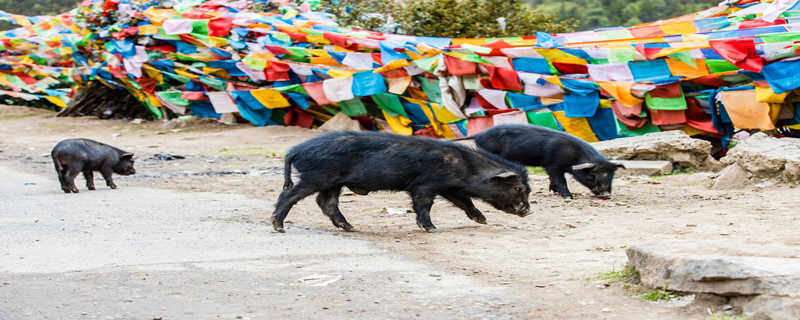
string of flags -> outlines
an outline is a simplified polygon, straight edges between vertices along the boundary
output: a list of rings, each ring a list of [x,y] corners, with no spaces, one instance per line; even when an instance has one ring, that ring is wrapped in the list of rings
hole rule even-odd
[[[216,118],[233,112],[257,126],[274,125],[318,126],[340,112],[356,120],[367,130],[384,130],[401,134],[448,138],[471,135],[499,124],[530,123],[568,132],[590,142],[667,130],[683,130],[690,134],[712,136],[727,141],[737,128],[771,130],[781,126],[800,127],[800,3],[796,1],[727,0],[715,7],[689,15],[639,25],[560,34],[537,33],[529,36],[498,38],[441,38],[381,33],[336,25],[329,14],[316,11],[320,1],[307,0],[300,6],[272,0],[280,9],[269,12],[258,11],[268,1],[188,0],[173,2],[129,0],[85,0],[76,9],[59,15],[28,17],[0,12],[0,19],[20,26],[0,34],[0,96],[45,101],[63,109],[76,91],[91,80],[131,93],[158,119],[174,114]]]

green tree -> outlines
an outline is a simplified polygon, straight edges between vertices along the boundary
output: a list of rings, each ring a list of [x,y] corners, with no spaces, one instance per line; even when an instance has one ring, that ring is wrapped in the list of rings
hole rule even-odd
[[[30,16],[39,15],[51,15],[66,12],[76,7],[80,1],[76,0],[0,0],[0,10],[10,13]]]
[[[547,12],[557,13],[559,19],[576,19],[578,30],[587,30],[602,27],[610,27],[629,26],[646,22],[668,19],[687,14],[700,11],[716,5],[721,1],[717,0],[694,0],[676,1],[654,0],[527,0],[525,2],[535,9]]]
[[[393,27],[390,17],[394,6],[394,1],[388,0],[368,0],[364,1],[356,0],[321,0],[321,9],[336,16],[337,23],[343,26],[355,27],[368,30],[381,31],[390,31],[386,29]]]
[[[334,0],[324,0],[323,5],[329,12],[334,14],[341,25],[350,26],[373,30],[398,32],[411,35],[449,37],[498,37],[535,34],[536,30],[553,33],[570,31],[574,29],[574,23],[570,20],[559,22],[555,14],[534,10],[519,0],[419,0],[415,1],[369,0],[365,1],[339,0],[338,5],[334,5]]]

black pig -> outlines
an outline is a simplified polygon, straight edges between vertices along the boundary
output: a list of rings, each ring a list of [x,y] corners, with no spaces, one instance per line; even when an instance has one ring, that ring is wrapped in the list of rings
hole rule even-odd
[[[116,185],[112,179],[112,173],[127,175],[135,174],[133,154],[106,144],[87,139],[67,139],[56,144],[51,153],[54,164],[62,190],[66,193],[78,193],[79,191],[75,185],[74,180],[79,173],[83,173],[88,190],[95,190],[93,178],[93,171],[99,171],[103,176],[108,187],[116,189]]]
[[[550,179],[550,190],[558,193],[563,197],[573,197],[567,187],[565,176],[567,172],[573,175],[576,180],[591,190],[599,198],[609,198],[612,190],[612,181],[617,168],[624,168],[623,165],[612,163],[584,141],[569,134],[543,127],[531,125],[500,125],[467,138],[455,139],[459,140],[474,139],[479,148],[507,159],[528,166],[543,166]]]
[[[486,224],[486,218],[472,203],[471,198],[477,198],[485,201],[501,211],[525,217],[529,212],[528,196],[530,191],[527,172],[523,167],[491,154],[446,141],[373,132],[340,131],[328,133],[294,146],[285,157],[285,183],[276,204],[272,219],[274,230],[284,233],[284,220],[293,205],[303,198],[318,192],[316,201],[323,213],[331,219],[333,225],[346,231],[355,231],[338,209],[338,198],[344,185],[357,194],[364,195],[377,190],[404,191],[410,194],[418,226],[428,232],[435,232],[436,228],[432,223],[429,212],[436,196],[441,196],[465,212],[470,219],[482,224]],[[292,166],[299,172],[300,180],[295,186],[291,179]]]

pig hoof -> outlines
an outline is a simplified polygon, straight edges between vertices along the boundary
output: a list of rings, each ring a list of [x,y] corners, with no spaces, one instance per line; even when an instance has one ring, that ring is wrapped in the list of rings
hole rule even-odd
[[[113,184],[112,184],[108,186],[110,187],[109,188],[113,189],[117,189],[117,185]]]
[[[477,223],[486,225],[487,223],[487,221],[485,217],[470,217],[471,219],[472,220]]]
[[[284,226],[283,228],[282,222],[280,225],[277,221],[273,220],[272,222],[273,226],[273,229],[277,232],[281,233],[285,233]]]
[[[340,227],[341,228],[345,231],[348,232],[357,232],[357,230],[351,225],[347,224]]]
[[[95,190],[97,189],[93,186],[88,186],[87,189],[90,190]]]
[[[418,223],[418,227],[424,231],[429,233],[433,233],[438,232],[438,231],[434,225],[427,225],[427,226],[420,223]]]

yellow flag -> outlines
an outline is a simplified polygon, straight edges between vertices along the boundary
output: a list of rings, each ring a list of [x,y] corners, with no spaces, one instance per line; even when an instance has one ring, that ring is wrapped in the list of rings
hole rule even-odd
[[[306,39],[311,43],[324,44],[330,44],[331,42],[323,37],[322,35],[306,35]]]
[[[586,118],[576,118],[566,117],[564,111],[554,111],[553,114],[564,129],[568,133],[572,135],[576,136],[588,142],[598,142],[599,140],[593,131]]]
[[[644,101],[634,96],[630,93],[632,85],[635,83],[633,82],[610,82],[598,81],[597,84],[608,93],[616,99],[622,104],[626,106],[635,106],[640,104]]]
[[[755,87],[756,99],[757,102],[776,103],[783,103],[789,93],[790,92],[786,92],[781,94],[777,94],[769,87]]]
[[[694,21],[681,21],[677,22],[672,22],[666,23],[661,26],[663,31],[665,35],[675,35],[690,34],[697,33],[697,29],[694,25]]]
[[[138,31],[140,35],[153,35],[157,33],[158,33],[158,26],[152,25],[144,25],[138,27]]]
[[[272,109],[289,107],[290,103],[284,98],[280,92],[274,89],[268,88],[262,88],[250,91],[253,97],[257,100],[268,109]]]
[[[143,69],[148,76],[148,77],[152,78],[156,80],[158,84],[160,84],[164,83],[164,81],[162,73],[157,69],[149,65],[145,64],[144,63],[143,68]]]
[[[413,129],[409,125],[411,122],[411,120],[405,117],[399,115],[393,116],[389,114],[382,110],[383,115],[390,127],[393,132],[397,134],[409,136],[413,134]]]
[[[438,121],[445,123],[449,123],[455,121],[462,119],[452,113],[447,109],[443,107],[436,103],[430,103],[430,106],[434,113]]]
[[[454,139],[459,137],[452,131],[452,130],[449,126],[445,125],[442,126],[443,132],[443,133],[442,137],[448,139]]]
[[[144,94],[147,98],[151,105],[158,107],[162,107],[163,105],[155,96],[150,94],[146,92],[144,92]]]
[[[351,77],[354,73],[355,72],[349,70],[335,69],[328,69],[327,72],[331,77],[336,78],[346,78]]]
[[[443,136],[442,124],[438,122],[436,118],[434,115],[432,108],[426,104],[421,104],[420,107],[423,111],[426,116],[429,120],[435,132],[438,136]]]
[[[579,64],[587,64],[586,60],[573,55],[567,53],[558,49],[535,48],[536,51],[549,61],[554,62],[564,63]]]
[[[185,71],[180,69],[174,69],[175,73],[182,76],[187,77],[191,79],[194,79],[199,77],[199,75],[196,75]]]
[[[405,67],[411,65],[411,62],[405,59],[398,59],[400,60],[396,60],[392,61],[384,66],[380,68],[373,70],[374,73],[379,73],[393,70]]]
[[[65,108],[67,105],[64,101],[59,98],[61,97],[55,96],[46,96],[45,98],[49,101],[61,108]]]

